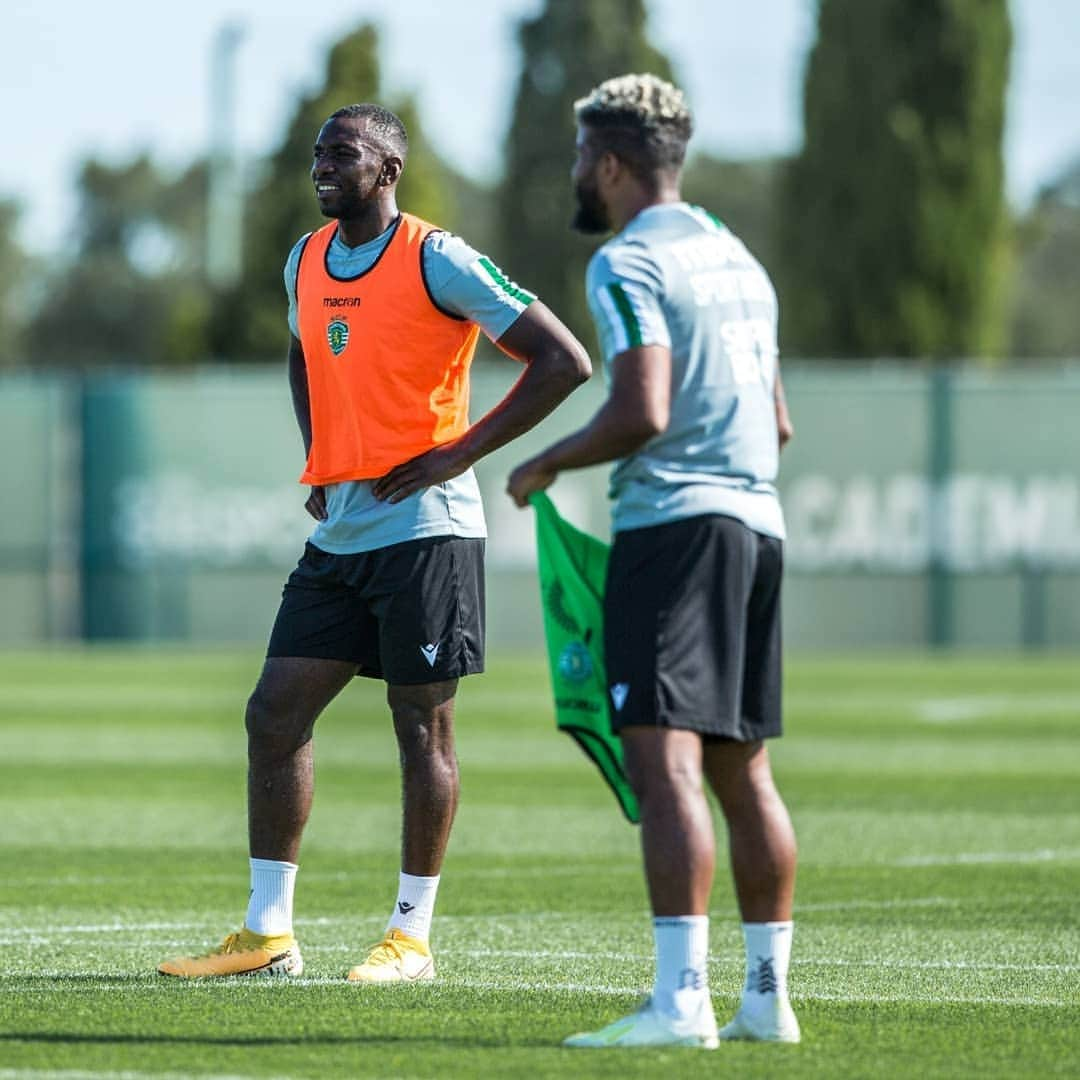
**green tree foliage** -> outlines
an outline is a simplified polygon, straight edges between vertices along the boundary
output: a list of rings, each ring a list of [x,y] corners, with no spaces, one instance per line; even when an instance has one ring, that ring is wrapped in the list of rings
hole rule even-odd
[[[1011,314],[1010,353],[1020,359],[1046,357],[1080,357],[1080,263],[1080,161],[1058,179],[1045,187],[1035,204],[1018,224],[1016,242],[1016,261]]]
[[[224,358],[264,360],[283,356],[289,343],[282,272],[290,249],[303,234],[326,224],[315,201],[310,173],[314,140],[327,117],[341,106],[361,102],[378,102],[395,111],[405,124],[410,143],[407,165],[398,189],[398,203],[404,209],[451,229],[454,224],[454,204],[446,170],[424,137],[414,104],[409,100],[397,102],[383,100],[378,59],[378,34],[374,27],[364,25],[337,41],[328,53],[322,87],[298,101],[279,148],[270,157],[249,201],[245,230],[244,279],[234,294],[218,297],[213,332],[213,351]]]
[[[684,172],[682,192],[686,201],[704,207],[725,222],[769,271],[773,267],[775,234],[774,211],[780,172],[785,163],[779,159],[729,160],[701,153],[691,157]]]
[[[518,35],[523,62],[506,150],[506,169],[498,200],[499,228],[496,254],[506,270],[538,295],[586,341],[594,340],[582,287],[585,267],[596,241],[570,232],[569,224],[574,208],[569,178],[575,135],[572,103],[605,78],[632,72],[651,72],[663,78],[672,78],[670,63],[647,39],[644,0],[548,0],[536,18],[523,22]]]
[[[0,199],[0,368],[9,367],[21,362],[23,358],[23,332],[26,319],[27,292],[22,286],[31,276],[27,271],[33,269],[33,262],[17,242],[16,233],[19,216],[19,206],[14,200]]]
[[[80,366],[125,363],[193,363],[205,356],[209,296],[202,281],[203,237],[207,170],[198,163],[176,178],[163,174],[145,154],[126,164],[112,165],[90,159],[83,164],[78,180],[79,208],[70,236],[76,257],[60,265],[45,285],[43,302],[32,319],[26,336],[25,353],[34,365]]]
[[[1003,329],[1001,290],[1005,258],[1002,139],[1011,32],[1006,0],[819,0],[818,37],[808,63],[805,87],[805,145],[784,179],[780,203],[779,278],[786,349],[815,355],[934,357],[995,355],[1000,349]]]
[[[299,101],[280,147],[258,172],[245,212],[245,278],[227,295],[212,291],[205,279],[207,167],[198,161],[179,177],[167,176],[146,154],[120,166],[89,159],[79,172],[79,212],[70,232],[75,257],[58,268],[43,291],[46,298],[27,329],[25,353],[35,365],[60,365],[201,363],[212,357],[269,360],[284,355],[288,337],[282,271],[288,251],[303,233],[322,225],[310,181],[311,150],[318,130],[331,112],[348,103],[380,100],[376,32],[366,26],[339,40],[329,51],[323,88]],[[453,201],[446,171],[424,139],[411,101],[394,105],[410,134],[410,156],[398,193],[403,207],[452,228]],[[7,264],[10,211],[0,205],[0,270]],[[7,330],[7,305],[0,301],[0,329]],[[14,344],[9,331],[0,361]]]

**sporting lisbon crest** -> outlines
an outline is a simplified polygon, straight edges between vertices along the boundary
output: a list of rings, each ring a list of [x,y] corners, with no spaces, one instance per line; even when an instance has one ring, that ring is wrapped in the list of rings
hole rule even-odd
[[[327,325],[327,338],[330,349],[334,356],[340,355],[347,346],[349,338],[349,326],[344,320],[336,318]]]
[[[565,646],[558,659],[557,666],[560,676],[568,682],[573,683],[582,683],[589,679],[593,671],[593,664],[588,650],[584,644],[578,641],[572,641]]]

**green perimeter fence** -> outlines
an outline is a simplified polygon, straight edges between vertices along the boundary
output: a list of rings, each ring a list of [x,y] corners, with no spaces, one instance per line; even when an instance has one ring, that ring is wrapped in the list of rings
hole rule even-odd
[[[782,458],[781,489],[789,526],[785,619],[789,646],[813,649],[961,647],[1066,649],[1080,645],[1080,368],[1071,366],[988,372],[965,367],[925,369],[896,364],[840,365],[788,363],[785,378],[797,436]],[[15,645],[82,639],[264,642],[287,574],[298,557],[310,524],[302,508],[301,449],[282,369],[210,368],[182,374],[138,373],[0,378],[0,491],[5,509],[0,536],[0,643]],[[603,396],[596,378],[539,428],[477,466],[488,518],[489,638],[500,646],[529,647],[542,641],[531,511],[518,511],[503,492],[507,472],[521,457],[586,420]],[[551,492],[566,517],[607,538],[606,468],[563,475]],[[500,398],[518,372],[510,363],[481,366],[474,375],[472,414],[478,416]]]

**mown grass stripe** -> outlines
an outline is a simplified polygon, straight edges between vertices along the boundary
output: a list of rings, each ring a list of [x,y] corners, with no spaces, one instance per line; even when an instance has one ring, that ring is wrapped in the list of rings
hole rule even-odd
[[[216,1076],[404,1075],[452,1080],[518,1075],[544,1080],[566,1075],[565,1034],[613,1019],[648,992],[653,948],[637,836],[619,820],[606,791],[553,729],[546,656],[503,657],[462,689],[459,735],[463,793],[434,928],[439,979],[389,1000],[346,984],[343,973],[385,924],[399,862],[399,766],[381,685],[355,682],[318,722],[318,799],[306,840],[297,928],[310,965],[304,980],[187,984],[153,974],[160,958],[216,944],[244,910],[244,749],[235,714],[260,659],[163,648],[0,657],[0,685],[17,684],[15,699],[0,701],[0,809],[6,823],[0,928],[5,970],[0,979],[0,1076],[180,1076],[194,1062]],[[753,1073],[775,1061],[787,1080],[860,1080],[865,1076],[1055,1075],[1080,1056],[1080,903],[1074,872],[1080,852],[1080,730],[1075,723],[1075,659],[794,658],[787,671],[789,732],[769,752],[798,830],[802,860],[790,988],[807,1038],[802,1049],[724,1048],[725,1068]],[[727,870],[717,870],[709,976],[721,1022],[736,1005],[744,967],[739,921]],[[584,1076],[642,1080],[665,1067],[656,1053],[570,1063]],[[715,1077],[717,1055],[678,1055],[679,1080]],[[180,703],[189,686],[207,687],[221,703],[199,700],[181,726],[163,701]],[[97,685],[104,699],[131,692],[125,707],[86,711]],[[605,325],[622,340],[624,325],[604,293]],[[46,690],[79,684],[80,709]],[[951,722],[931,728],[918,722],[920,709]]]

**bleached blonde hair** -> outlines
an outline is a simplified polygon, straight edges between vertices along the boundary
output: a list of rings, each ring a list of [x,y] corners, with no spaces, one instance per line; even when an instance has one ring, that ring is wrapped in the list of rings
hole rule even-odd
[[[672,84],[650,73],[622,75],[608,79],[593,89],[589,95],[577,100],[574,104],[575,115],[582,120],[582,114],[616,113],[624,117],[632,115],[644,125],[667,124],[692,126],[691,114],[683,91]]]
[[[681,89],[651,73],[623,75],[605,80],[573,105],[576,120],[596,132],[608,147],[644,173],[662,169],[678,169],[683,162],[687,143],[693,131],[692,114]]]

